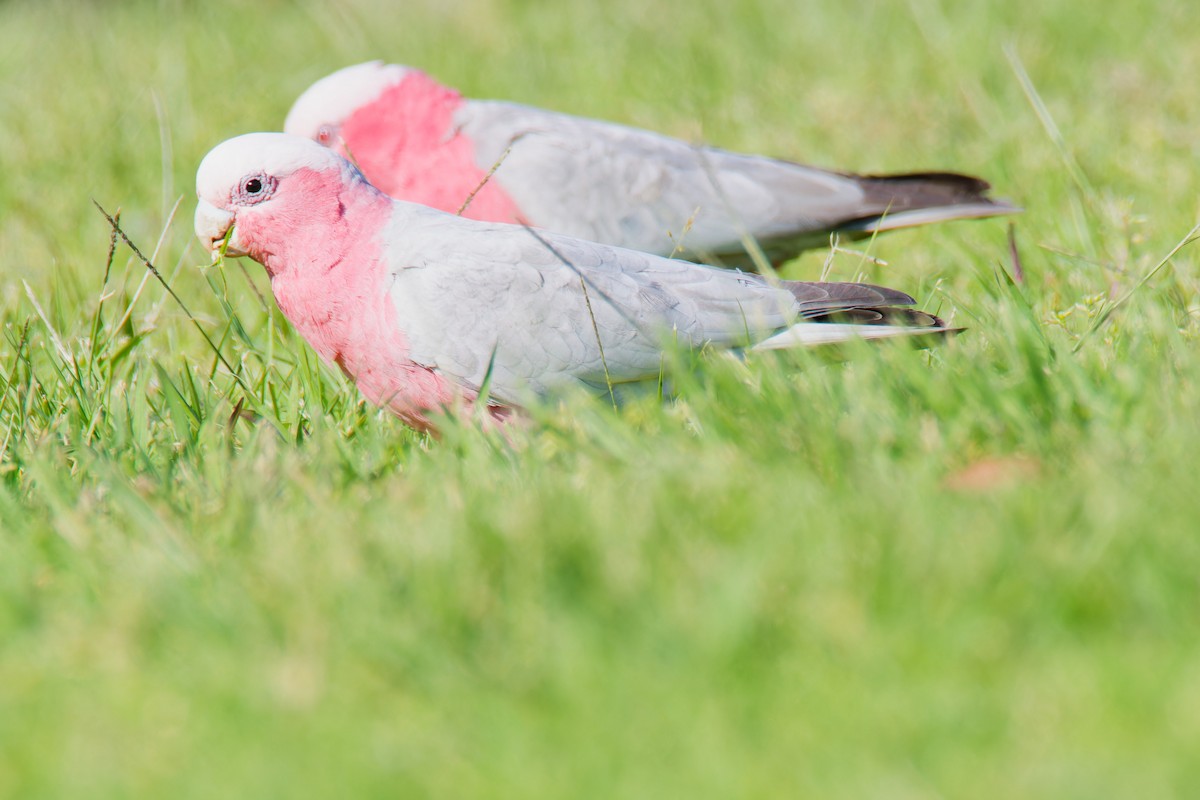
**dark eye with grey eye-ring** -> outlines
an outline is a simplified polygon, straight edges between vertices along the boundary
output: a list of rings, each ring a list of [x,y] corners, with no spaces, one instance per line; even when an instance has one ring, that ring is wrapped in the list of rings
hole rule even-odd
[[[275,178],[267,174],[259,173],[244,176],[234,191],[233,201],[245,205],[253,205],[268,200],[273,194],[277,185]]]

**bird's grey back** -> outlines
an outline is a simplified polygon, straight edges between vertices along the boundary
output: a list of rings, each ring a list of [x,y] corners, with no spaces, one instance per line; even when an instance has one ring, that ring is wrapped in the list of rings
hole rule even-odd
[[[504,159],[494,177],[534,224],[557,232],[660,254],[672,253],[682,238],[687,252],[717,252],[740,240],[746,232],[764,240],[827,227],[837,219],[855,215],[862,209],[863,193],[854,178],[788,162],[694,145],[644,130],[496,101],[469,101],[459,112],[455,122],[476,144],[476,163],[485,170]]]

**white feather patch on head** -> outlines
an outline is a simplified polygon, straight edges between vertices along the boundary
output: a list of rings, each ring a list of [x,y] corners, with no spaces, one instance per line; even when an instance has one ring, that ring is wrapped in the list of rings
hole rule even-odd
[[[316,82],[297,99],[287,116],[284,125],[284,132],[314,139],[321,127],[327,125],[338,127],[359,108],[375,100],[389,88],[399,83],[412,69],[404,66],[373,61],[344,68]]]
[[[253,175],[262,175],[279,179],[305,168],[320,171],[336,168],[350,176],[358,173],[347,161],[332,151],[307,138],[274,132],[245,134],[225,141],[213,148],[203,159],[197,171],[196,182],[197,196],[218,208],[226,208],[233,192],[243,178]]]

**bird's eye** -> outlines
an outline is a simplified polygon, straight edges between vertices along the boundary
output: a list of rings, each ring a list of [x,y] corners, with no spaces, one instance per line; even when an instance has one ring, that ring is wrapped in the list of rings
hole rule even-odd
[[[321,144],[327,146],[331,144],[334,139],[335,131],[333,127],[329,125],[322,125],[318,130],[316,140]]]
[[[267,200],[272,196],[277,184],[275,179],[270,175],[259,173],[244,177],[236,187],[233,198],[234,202],[244,205],[253,205]]]

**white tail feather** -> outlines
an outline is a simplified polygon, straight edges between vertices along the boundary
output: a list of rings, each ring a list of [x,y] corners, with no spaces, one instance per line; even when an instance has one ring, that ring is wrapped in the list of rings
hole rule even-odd
[[[893,326],[887,325],[862,325],[839,323],[807,323],[800,323],[753,346],[750,350],[764,350],[819,346],[857,340],[867,340],[934,335],[941,335],[962,330],[957,328]]]
[[[992,217],[999,215],[1019,213],[1022,209],[1002,201],[984,203],[949,205],[898,212],[847,224],[838,229],[848,231],[861,231],[865,233],[881,232],[953,220]]]

